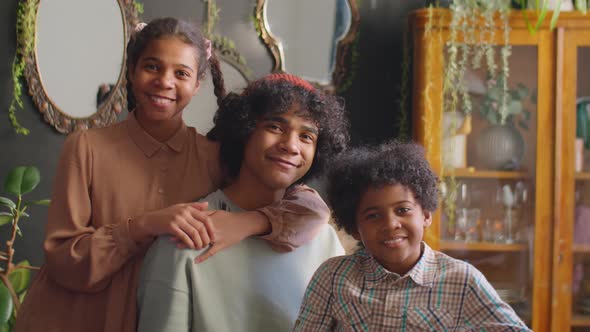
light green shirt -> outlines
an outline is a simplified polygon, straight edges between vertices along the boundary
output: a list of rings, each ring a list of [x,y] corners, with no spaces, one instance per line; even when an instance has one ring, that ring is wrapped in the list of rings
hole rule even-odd
[[[328,258],[343,255],[344,251],[333,228],[326,224],[317,236],[292,252],[282,253],[273,252],[265,241],[257,238],[249,238],[216,254],[203,263],[195,264],[194,260],[204,250],[178,249],[169,237],[159,237],[146,254],[140,275],[138,293],[138,332],[184,331],[253,331],[290,331],[297,317],[306,287],[316,269]],[[227,199],[221,190],[207,196],[204,200],[208,201],[210,209],[222,209],[235,212],[242,210]]]

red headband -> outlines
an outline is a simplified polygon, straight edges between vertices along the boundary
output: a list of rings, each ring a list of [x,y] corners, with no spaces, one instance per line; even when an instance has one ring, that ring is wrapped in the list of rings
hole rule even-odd
[[[317,90],[309,82],[297,76],[291,74],[285,73],[273,73],[275,74],[270,74],[263,77],[257,80],[250,85],[250,87],[243,92],[246,93],[252,88],[256,87],[259,83],[264,82],[273,82],[286,81],[296,86],[301,87],[311,92],[315,92]]]
[[[276,74],[271,74],[266,76],[261,79],[261,81],[280,81],[282,80],[287,81],[295,85],[303,88],[310,91],[314,92],[315,88],[307,81],[297,76],[291,74],[285,73],[274,73]]]

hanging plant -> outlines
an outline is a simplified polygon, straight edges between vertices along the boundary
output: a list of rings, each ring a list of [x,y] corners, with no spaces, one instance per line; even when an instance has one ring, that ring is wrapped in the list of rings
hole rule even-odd
[[[207,3],[207,17],[202,29],[206,37],[210,39],[213,44],[215,49],[230,53],[234,57],[238,64],[242,65],[247,69],[247,63],[245,58],[238,52],[234,41],[228,37],[213,33],[219,19],[219,14],[220,10],[217,5],[215,0],[203,0],[203,2]]]
[[[17,109],[24,109],[22,97],[22,89],[21,80],[23,79],[25,67],[25,55],[30,54],[34,47],[35,25],[35,20],[39,2],[37,1],[20,1],[17,8],[16,23],[16,50],[11,70],[13,85],[13,96],[8,109],[9,118],[12,126],[17,134],[28,135],[30,131],[24,127],[17,121],[16,114]]]
[[[509,58],[512,52],[509,42],[510,30],[508,18],[510,7],[510,2],[506,0],[453,0],[450,4],[451,16],[448,38],[446,42],[446,54],[443,81],[443,112],[462,113],[461,116],[449,113],[450,128],[445,129],[445,134],[454,137],[460,134],[464,135],[470,131],[471,115],[474,108],[465,77],[468,70],[474,70],[485,69],[487,76],[493,79],[500,75],[505,79],[500,80],[498,106],[495,110],[498,119],[503,124],[510,115],[508,106],[509,98],[507,79],[509,75]],[[442,163],[442,174],[446,174],[441,189],[444,213],[447,219],[448,227],[454,227],[456,215],[456,204],[455,200],[459,184],[454,175],[455,168]],[[429,97],[432,93],[431,78],[431,65],[428,60],[426,64],[426,87],[424,93],[425,98],[426,112],[433,112],[432,102]],[[431,31],[434,25],[432,8],[430,8],[428,20],[425,29],[426,40],[433,42]],[[430,59],[434,56],[429,49],[433,48],[429,45],[426,49],[425,59]],[[425,148],[429,150],[434,138],[426,137]],[[498,45],[494,42],[498,39],[497,33],[501,33],[502,44]],[[425,123],[425,132],[431,132],[427,128],[433,124]]]
[[[452,14],[449,39],[447,43],[448,51],[448,59],[446,64],[443,89],[444,97],[444,111],[455,112],[461,107],[461,111],[466,114],[470,114],[473,108],[464,77],[468,68],[478,69],[482,66],[482,62],[485,58],[488,75],[493,78],[498,74],[498,65],[496,61],[496,47],[493,43],[497,29],[494,19],[498,15],[502,24],[500,28],[503,33],[503,44],[500,49],[501,61],[500,72],[507,78],[509,74],[508,60],[511,53],[511,47],[509,43],[510,26],[508,21],[509,3],[504,0],[491,0],[487,1],[469,0],[454,0],[450,7]],[[504,96],[499,112],[503,115],[504,119],[507,115],[507,100]],[[478,29],[478,20],[483,20],[482,28]],[[505,83],[503,96],[507,94],[508,87]],[[459,43],[459,32],[464,40]]]

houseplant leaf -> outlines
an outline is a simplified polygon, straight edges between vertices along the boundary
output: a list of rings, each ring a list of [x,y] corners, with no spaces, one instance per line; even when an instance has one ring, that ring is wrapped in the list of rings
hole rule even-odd
[[[508,114],[518,114],[522,112],[523,107],[521,102],[516,100],[513,100],[509,102],[508,107]]]
[[[50,200],[48,199],[43,199],[45,200],[41,200],[29,201],[25,203],[25,206],[34,205],[39,205],[48,206],[50,204]]]
[[[0,324],[5,325],[10,318],[14,305],[11,295],[9,291],[4,283],[0,283]]]
[[[32,166],[21,166],[15,168],[10,171],[6,179],[5,184],[5,191],[6,191],[15,195],[22,195],[27,193],[33,190],[37,186],[40,181],[40,172],[36,167]]]
[[[16,208],[16,204],[11,200],[5,197],[0,197],[0,205],[1,205],[5,206],[12,210]]]
[[[584,145],[586,149],[590,148],[590,130],[588,114],[586,110],[586,102],[581,102],[577,104],[576,111],[576,138],[582,138],[584,142]]]
[[[14,290],[18,294],[25,290],[28,286],[30,281],[31,275],[31,270],[24,268],[16,268],[9,274],[8,278],[12,285]],[[30,263],[26,260],[17,264],[17,266],[30,266]]]
[[[7,212],[0,212],[0,226],[7,224],[11,222],[12,222],[12,214]]]
[[[555,3],[555,8],[553,9],[553,13],[550,25],[550,29],[552,30],[555,28],[560,12],[561,4],[561,0],[557,0],[556,5]],[[550,1],[545,1],[545,3],[548,3]]]

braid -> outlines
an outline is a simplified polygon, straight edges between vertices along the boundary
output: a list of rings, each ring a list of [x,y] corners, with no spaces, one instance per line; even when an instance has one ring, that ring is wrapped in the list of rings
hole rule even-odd
[[[221,71],[220,64],[215,52],[211,52],[211,55],[209,59],[211,73],[211,77],[214,87],[214,92],[217,98],[217,104],[220,105],[222,101],[226,94],[223,75]]]

